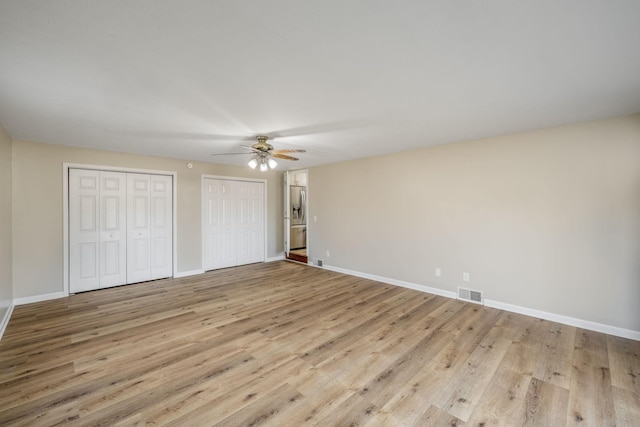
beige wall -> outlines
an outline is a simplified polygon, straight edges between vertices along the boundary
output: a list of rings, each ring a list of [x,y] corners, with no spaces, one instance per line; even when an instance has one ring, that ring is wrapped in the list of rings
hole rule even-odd
[[[185,160],[145,156],[20,141],[13,141],[13,298],[21,298],[63,291],[63,163],[74,163],[177,172],[177,273],[201,269],[201,178],[202,174],[267,179],[267,195],[268,258],[281,255],[283,250],[282,201],[282,171],[272,171],[263,173],[243,167],[194,162],[194,169],[187,169]]]
[[[312,168],[309,175],[310,215],[319,218],[310,224],[310,257],[322,259],[329,265],[455,292],[459,285],[484,291],[487,299],[604,324],[640,331],[640,115],[423,149],[399,154]],[[461,282],[464,271],[470,273],[471,282]],[[436,267],[442,268],[443,276],[439,279],[433,274]]]
[[[0,128],[0,323],[2,322],[13,300],[12,281],[12,229],[11,224],[12,220],[11,211],[12,151],[12,142],[1,126]]]

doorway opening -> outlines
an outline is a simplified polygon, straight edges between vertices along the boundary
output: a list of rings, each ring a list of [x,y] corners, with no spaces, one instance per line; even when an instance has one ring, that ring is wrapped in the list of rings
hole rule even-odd
[[[304,263],[308,263],[308,172],[305,170],[297,171],[285,172],[285,186],[284,190],[285,198],[285,258]]]

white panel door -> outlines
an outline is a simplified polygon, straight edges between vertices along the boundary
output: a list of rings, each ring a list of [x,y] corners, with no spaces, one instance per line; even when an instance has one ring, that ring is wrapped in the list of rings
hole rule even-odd
[[[252,237],[251,252],[251,261],[252,263],[265,261],[265,220],[266,216],[265,207],[265,183],[261,182],[253,182],[251,186],[249,218],[250,229]]]
[[[205,179],[203,186],[203,270],[210,270],[219,268],[220,264],[220,249],[221,229],[222,231],[220,214],[222,201],[220,196],[222,189],[222,185],[221,181],[212,179]]]
[[[203,193],[204,208],[203,247],[203,266],[205,270],[221,268],[236,265],[236,234],[237,230],[236,223],[236,181],[205,179]]]
[[[151,280],[151,255],[150,250],[151,246],[150,241],[151,236],[150,229],[150,176],[145,174],[127,173],[127,283],[134,283]]]
[[[150,227],[151,261],[151,279],[163,278],[172,276],[173,272],[173,261],[172,257],[173,237],[173,230],[172,225],[173,219],[172,176],[151,175],[150,180],[150,186],[151,192],[150,199],[151,229]]]
[[[70,169],[69,174],[69,285],[71,293],[98,289],[100,285],[100,268],[99,251],[100,237],[99,226],[100,222],[99,201],[99,172],[90,170]]]
[[[69,195],[70,289],[72,293],[119,285],[126,283],[126,267],[125,191],[125,173],[120,173],[78,169],[69,169]]]
[[[251,249],[251,238],[249,204],[250,206],[250,187],[248,182],[241,181],[236,184],[237,192],[236,202],[237,214],[237,247],[236,245],[237,255],[236,264],[239,265],[250,263]]]
[[[100,272],[100,287],[102,288],[126,284],[126,209],[126,175],[122,173],[101,171],[99,175],[100,189],[99,205],[100,219],[100,244],[99,248]]]
[[[69,292],[73,293],[173,276],[173,180],[171,176],[77,169],[69,168]]]
[[[236,265],[237,252],[237,240],[236,236],[237,232],[236,201],[236,181],[222,181],[221,206],[221,223],[222,227],[220,256],[220,267],[222,268]]]
[[[264,261],[264,183],[239,181],[237,184],[237,217],[238,223],[237,246],[237,265],[240,265]]]
[[[264,183],[243,181],[224,180],[205,178],[203,182],[203,269],[209,270],[264,261],[264,243],[265,222]]]

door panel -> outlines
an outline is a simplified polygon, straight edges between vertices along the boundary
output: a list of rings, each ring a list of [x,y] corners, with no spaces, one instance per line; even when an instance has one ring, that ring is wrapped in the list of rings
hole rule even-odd
[[[102,251],[105,255],[105,260],[102,264],[103,270],[103,276],[112,276],[119,275],[121,272],[120,264],[118,261],[120,257],[119,256],[122,252],[120,249],[120,243],[117,241],[113,241],[111,242],[102,242]],[[125,278],[126,280],[126,273]]]
[[[97,195],[83,195],[79,196],[80,207],[79,211],[80,225],[80,231],[85,232],[97,232],[97,226],[98,218],[97,214],[98,196]]]
[[[203,269],[208,270],[220,268],[221,250],[222,222],[222,201],[221,197],[222,191],[222,184],[220,180],[205,179],[203,191],[203,204],[205,208],[203,230],[204,236],[203,240],[204,244],[203,251]]]
[[[237,210],[237,229],[235,238],[237,243],[236,257],[236,261],[235,265],[243,265],[251,262],[251,239],[250,216],[249,207],[251,199],[250,195],[251,191],[250,182],[240,181],[236,183],[237,187],[237,194],[235,202]]]
[[[137,274],[146,274],[147,270],[149,270],[149,243],[148,238],[135,239],[135,237],[132,241],[133,252],[132,266],[132,270]],[[144,276],[145,280],[148,276]]]
[[[99,260],[99,212],[98,208],[99,194],[99,171],[69,169],[69,272],[70,292],[77,292],[98,289],[100,285]]]
[[[167,205],[169,201],[162,197],[153,197],[152,202],[153,206],[152,213],[153,211],[152,222],[152,226],[155,228],[161,228],[167,225],[167,222],[165,217],[166,213]]]
[[[166,176],[152,175],[150,178],[151,190],[150,229],[151,279],[163,278],[172,276],[173,272],[173,225],[173,200],[172,177]]]
[[[204,270],[209,270],[213,269],[218,268],[218,261],[220,258],[220,236],[216,234],[212,233],[206,236],[206,257],[204,266]]]
[[[240,229],[237,236],[237,265],[241,265],[246,264],[250,262],[250,251],[251,237],[250,230]]]
[[[104,211],[105,215],[104,220],[103,231],[110,232],[115,231],[119,231],[119,229],[121,222],[118,214],[120,205],[119,197],[115,196],[103,196],[102,200],[104,204]]]
[[[132,230],[146,230],[148,227],[148,218],[149,214],[148,201],[149,198],[147,194],[142,196],[139,195],[132,198],[133,209],[132,210]]]
[[[221,204],[221,220],[221,226],[219,230],[221,239],[220,263],[219,267],[222,268],[236,265],[236,239],[237,227],[236,204],[236,181],[221,181],[221,191],[219,195]]]
[[[237,264],[239,265],[263,261],[264,259],[264,228],[263,217],[264,195],[264,184],[255,182],[239,182],[238,200],[239,216],[238,239],[240,247],[238,251],[238,257]]]
[[[126,284],[126,173],[100,171],[100,210],[101,214],[100,223],[100,288]]]
[[[97,243],[93,242],[79,243],[80,260],[79,269],[79,279],[88,281],[96,279],[97,287],[86,288],[85,290],[90,289],[97,289],[99,285],[98,266],[97,247]]]
[[[150,192],[150,176],[142,174],[127,174],[127,283],[133,283],[151,280],[150,253],[150,235],[149,218],[150,212],[149,208]]]
[[[205,270],[221,268],[236,265],[236,212],[235,208],[236,186],[235,181],[227,181],[211,179],[205,179],[204,189],[205,209],[205,222],[203,231],[205,235],[204,260],[203,266]]]
[[[169,246],[166,238],[162,237],[154,237],[151,242],[152,252],[152,266],[151,264],[152,271],[157,271],[155,270],[161,269],[167,266],[168,260],[166,254],[166,248]],[[153,275],[152,273],[152,278],[154,278]],[[161,277],[166,277],[164,276],[158,276]]]

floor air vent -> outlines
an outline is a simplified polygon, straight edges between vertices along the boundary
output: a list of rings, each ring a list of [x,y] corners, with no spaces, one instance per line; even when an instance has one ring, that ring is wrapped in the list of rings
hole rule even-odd
[[[481,291],[477,291],[466,288],[458,287],[458,299],[480,304],[484,304],[483,299],[483,295]]]

